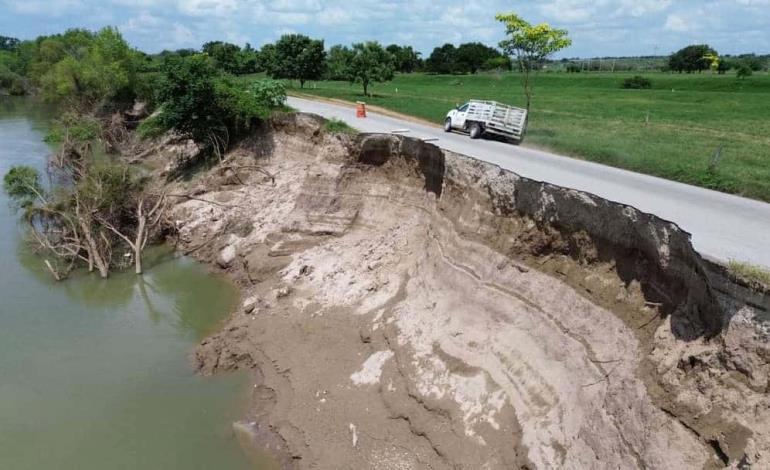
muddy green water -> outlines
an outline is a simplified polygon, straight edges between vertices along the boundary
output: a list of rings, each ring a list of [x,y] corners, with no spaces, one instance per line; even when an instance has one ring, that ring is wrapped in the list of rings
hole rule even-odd
[[[26,251],[17,216],[0,190],[0,406],[0,469],[250,469],[232,433],[231,424],[241,413],[248,392],[247,376],[235,374],[203,379],[194,373],[189,358],[196,342],[214,329],[236,300],[234,288],[196,264],[167,252],[154,254],[144,278],[120,273],[105,281],[84,274],[62,283],[53,283],[42,267],[41,260]],[[51,113],[27,101],[0,96],[0,176],[16,163],[42,167],[50,150],[41,140]]]

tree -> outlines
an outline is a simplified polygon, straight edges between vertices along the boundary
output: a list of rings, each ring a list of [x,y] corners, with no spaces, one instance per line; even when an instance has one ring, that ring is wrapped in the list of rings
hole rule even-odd
[[[737,78],[741,79],[745,79],[753,74],[753,71],[749,65],[745,63],[742,63],[738,66],[736,74]]]
[[[350,81],[361,83],[363,87],[364,95],[368,95],[369,86],[373,83],[383,82],[392,80],[395,68],[393,56],[388,52],[377,42],[356,43],[352,47],[352,55],[348,72]]]
[[[0,50],[11,51],[15,49],[20,44],[20,40],[15,38],[9,37],[4,36],[0,35]]]
[[[235,74],[240,73],[241,68],[240,57],[241,48],[237,45],[220,41],[206,42],[202,47],[202,52],[206,53],[213,59],[215,64],[225,72]]]
[[[500,56],[491,58],[485,61],[481,66],[481,70],[487,71],[496,70],[500,70],[509,71],[513,69],[512,63],[510,57],[501,55]]]
[[[260,71],[259,52],[252,47],[250,43],[246,43],[245,47],[241,49],[238,55],[238,59],[239,69],[237,73],[242,74],[256,73]]]
[[[410,73],[418,69],[421,64],[420,53],[415,51],[411,46],[401,46],[394,44],[392,44],[386,47],[387,51],[392,54],[395,60],[395,70],[402,73]]]
[[[350,80],[350,66],[354,53],[347,46],[339,45],[334,45],[329,51],[327,57],[325,75],[328,80]]]
[[[203,145],[215,153],[225,151],[232,138],[244,132],[256,121],[268,117],[272,104],[260,101],[260,97],[236,83],[228,76],[215,67],[211,58],[203,53],[187,57],[171,56],[164,61],[158,83],[157,97],[161,105],[161,112],[158,118],[163,129],[173,129]]]
[[[426,70],[432,73],[443,74],[447,74],[454,73],[457,69],[457,50],[453,44],[448,43],[434,49],[431,54],[425,62]]]
[[[221,124],[215,86],[215,79],[219,76],[212,59],[204,55],[198,54],[189,57],[171,56],[167,57],[162,66],[157,93],[159,102],[163,103],[162,111],[159,118],[166,129],[174,129],[198,142],[203,142],[207,141],[213,129],[219,129]]]
[[[516,58],[521,71],[527,110],[531,108],[533,89],[531,74],[541,68],[544,61],[556,52],[570,46],[572,42],[566,30],[553,28],[546,23],[532,25],[514,13],[496,15],[496,19],[505,25],[507,38],[500,42],[500,46],[505,53]]]
[[[266,67],[268,74],[273,78],[299,80],[301,89],[307,80],[319,80],[323,75],[326,54],[323,40],[314,40],[306,36],[297,34],[283,35],[275,45],[274,49],[270,49],[270,55]]]
[[[724,58],[722,58],[719,62],[716,70],[719,75],[723,75],[732,68],[733,68],[733,63]]]
[[[12,167],[4,178],[4,189],[24,210],[23,218],[27,223],[31,240],[48,257],[53,257],[54,262],[45,257],[44,263],[57,280],[64,278],[75,267],[82,264],[90,271],[97,270],[102,278],[107,277],[111,268],[123,263],[112,255],[123,242],[132,250],[137,275],[142,273],[142,253],[148,241],[159,234],[160,226],[165,208],[165,195],[156,196],[146,189],[146,179],[134,176],[128,166],[94,158],[92,141],[96,138],[91,132],[82,133],[82,128],[88,128],[91,124],[84,124],[78,119],[69,117],[56,124],[64,127],[63,132],[57,132],[55,140],[61,137],[59,152],[51,158],[47,167],[54,188],[46,191],[39,182],[41,177],[34,168],[23,166]],[[82,116],[88,122],[93,118]]]
[[[681,49],[673,54],[669,58],[669,69],[680,73],[684,72],[688,73],[706,71],[711,67],[712,61],[710,58],[718,56],[717,52],[712,48],[704,43],[699,45],[691,45]]]
[[[34,168],[27,166],[13,166],[4,177],[4,191],[23,208],[29,207],[37,200],[42,198],[43,189],[40,183],[40,178],[38,172]]]
[[[743,54],[737,57],[741,63],[746,65],[753,71],[761,71],[765,66],[765,61],[761,58],[752,53],[753,54]]]
[[[456,58],[455,62],[457,67],[454,72],[475,74],[488,61],[503,55],[495,49],[478,42],[461,44],[456,50],[455,53]]]
[[[710,69],[714,72],[718,72],[721,64],[722,60],[716,53],[707,53],[704,57],[708,64]]]
[[[51,100],[69,100],[88,106],[104,105],[113,102],[132,103],[137,79],[138,54],[132,50],[116,29],[107,27],[95,34],[80,30],[69,30],[64,36],[48,38],[40,42],[38,59],[32,65],[33,71],[39,68],[44,70],[39,77],[44,96]]]

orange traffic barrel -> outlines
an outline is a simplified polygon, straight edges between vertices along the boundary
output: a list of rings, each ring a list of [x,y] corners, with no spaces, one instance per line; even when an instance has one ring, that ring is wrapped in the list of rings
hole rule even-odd
[[[366,106],[365,102],[359,102],[361,101],[357,102],[356,115],[357,118],[366,118]]]

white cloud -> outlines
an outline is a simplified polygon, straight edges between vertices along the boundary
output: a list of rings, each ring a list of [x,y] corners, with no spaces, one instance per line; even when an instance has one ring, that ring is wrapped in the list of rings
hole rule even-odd
[[[143,33],[154,31],[163,23],[162,19],[153,15],[146,11],[142,11],[138,16],[130,18],[119,28],[124,31],[144,32]]]
[[[683,17],[678,14],[671,14],[667,16],[664,26],[664,29],[669,31],[678,32],[687,32],[691,29],[690,25]]]
[[[672,4],[672,0],[620,0],[617,8],[614,13],[614,16],[619,17],[629,16],[637,18],[648,14],[661,12],[669,8]]]
[[[337,7],[333,7],[322,10],[317,17],[319,24],[323,26],[335,26],[350,23],[353,18],[352,12],[350,10]]]
[[[190,29],[183,25],[179,23],[175,23],[172,27],[172,38],[174,46],[181,47],[185,46],[189,46],[193,44],[195,37],[193,33]]]
[[[281,12],[306,13],[312,13],[321,11],[323,8],[318,0],[275,0],[268,3],[267,7],[272,11]]]
[[[59,16],[69,12],[81,10],[84,6],[84,2],[77,0],[12,0],[3,2],[6,7],[11,9],[18,13],[34,15]]]
[[[238,7],[238,2],[235,0],[178,0],[177,5],[180,12],[192,16],[216,16],[220,17],[232,14]]]

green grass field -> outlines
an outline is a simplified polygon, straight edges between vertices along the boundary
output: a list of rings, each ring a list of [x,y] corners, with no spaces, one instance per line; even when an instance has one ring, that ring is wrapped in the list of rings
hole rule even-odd
[[[529,129],[523,145],[543,147],[575,157],[770,202],[770,75],[761,73],[739,81],[734,75],[645,73],[653,81],[653,88],[648,90],[625,90],[620,86],[623,79],[634,74],[616,73],[542,73],[537,77]],[[299,92],[352,101],[359,100],[441,124],[448,109],[471,98],[496,100],[516,105],[525,103],[518,74],[505,73],[470,76],[442,76],[418,74],[399,75],[391,82],[373,86],[374,96],[363,98],[360,86],[342,82],[310,82]],[[712,157],[722,147],[718,163],[712,164]]]

